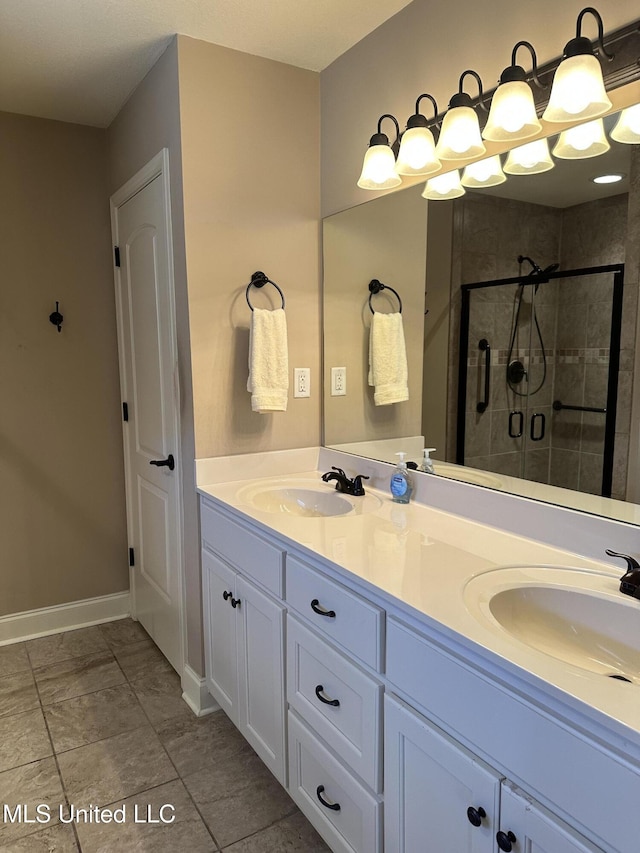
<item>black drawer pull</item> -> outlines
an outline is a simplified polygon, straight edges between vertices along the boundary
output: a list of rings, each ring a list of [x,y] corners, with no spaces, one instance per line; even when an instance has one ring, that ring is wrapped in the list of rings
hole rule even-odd
[[[232,597],[232,592],[228,591],[224,591],[222,595],[223,599],[226,601],[230,598]]]
[[[324,785],[319,785],[316,790],[316,794],[318,799],[323,806],[328,809],[335,811],[340,811],[341,807],[339,803],[335,803],[331,804],[324,800],[321,795],[325,791]]]
[[[326,610],[320,607],[318,599],[313,599],[310,604],[313,611],[319,615],[331,618],[335,618],[336,614],[334,610]]]
[[[510,853],[513,848],[512,844],[516,842],[516,837],[512,831],[505,833],[499,830],[496,836],[496,840],[501,851],[505,851],[505,853]]]
[[[232,597],[231,600],[231,604],[234,609],[240,606],[241,602],[241,601],[238,597],[237,599]]]
[[[469,821],[473,826],[478,827],[481,825],[482,821],[486,816],[486,812],[482,806],[477,808],[470,806],[467,810],[467,816]]]
[[[336,707],[340,706],[339,700],[335,699],[330,700],[326,698],[322,695],[324,689],[322,685],[317,685],[315,689],[315,695],[322,703]]]

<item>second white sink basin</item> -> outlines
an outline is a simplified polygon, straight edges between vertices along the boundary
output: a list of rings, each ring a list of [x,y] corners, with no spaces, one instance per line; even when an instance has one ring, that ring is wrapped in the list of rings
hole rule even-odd
[[[608,575],[568,569],[533,567],[522,569],[505,569],[488,572],[469,581],[465,590],[465,604],[475,616],[507,632],[511,637],[532,648],[570,664],[595,673],[640,684],[640,602],[625,596],[617,591],[618,580]]]

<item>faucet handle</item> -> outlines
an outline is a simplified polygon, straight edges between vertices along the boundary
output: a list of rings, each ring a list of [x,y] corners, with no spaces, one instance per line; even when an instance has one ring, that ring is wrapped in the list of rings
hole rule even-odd
[[[352,494],[355,496],[361,496],[365,494],[365,491],[363,487],[362,480],[368,480],[370,476],[362,475],[356,475],[353,479],[353,490]]]
[[[344,470],[338,467],[334,466],[332,466],[332,470],[335,471],[346,479],[346,475]]]
[[[627,561],[627,571],[620,579],[620,592],[640,600],[640,565],[637,560],[629,555],[619,553],[608,549],[604,552],[609,556],[618,557]]]
[[[627,562],[627,570],[626,575],[636,570],[640,570],[640,564],[634,557],[608,549],[604,552],[609,556],[616,557],[623,559]]]

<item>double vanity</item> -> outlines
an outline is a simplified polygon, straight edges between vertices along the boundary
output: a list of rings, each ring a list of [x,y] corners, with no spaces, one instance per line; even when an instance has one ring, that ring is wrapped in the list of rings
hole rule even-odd
[[[417,500],[408,505],[393,504],[386,489],[391,466],[325,450],[309,449],[198,462],[207,688],[332,849],[344,853],[527,851],[633,853],[639,849],[637,813],[640,797],[640,601],[619,593],[619,579],[626,567],[559,548],[552,536],[528,537],[480,521],[465,509],[477,499],[490,506],[493,496],[474,486],[418,474]],[[334,465],[369,476],[364,497],[341,494],[320,477]],[[445,510],[429,495],[443,489],[458,502],[460,514]],[[624,551],[626,543],[607,541],[605,546]],[[590,524],[586,515],[574,523]]]

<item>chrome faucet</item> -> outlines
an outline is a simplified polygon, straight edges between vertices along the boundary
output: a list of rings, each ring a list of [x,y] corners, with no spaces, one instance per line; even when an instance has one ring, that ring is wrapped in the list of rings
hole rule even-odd
[[[620,579],[620,591],[624,594],[640,599],[640,565],[636,559],[628,555],[620,553],[608,549],[604,552],[609,556],[618,557],[627,561],[627,571]]]
[[[362,475],[356,475],[353,479],[349,479],[342,469],[332,466],[332,470],[322,475],[321,479],[325,482],[336,481],[335,489],[340,492],[355,496],[363,496],[365,493],[362,483],[362,479],[369,479],[369,477]]]

